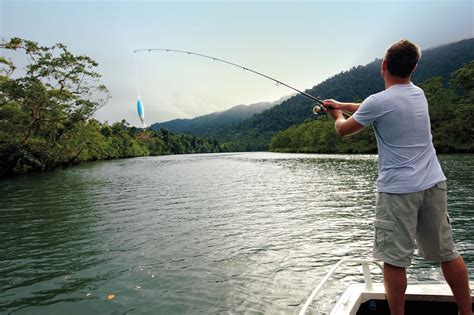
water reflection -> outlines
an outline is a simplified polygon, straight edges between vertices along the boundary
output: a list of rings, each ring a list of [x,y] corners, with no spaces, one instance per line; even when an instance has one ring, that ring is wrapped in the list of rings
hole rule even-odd
[[[0,188],[0,236],[3,241],[0,245],[0,310],[36,313],[108,313],[112,312],[153,313],[220,313],[296,313],[313,287],[340,257],[370,255],[373,237],[372,219],[375,209],[377,165],[376,156],[353,156],[253,153],[154,157],[92,163],[58,172],[2,181]],[[470,268],[474,266],[472,215],[474,184],[472,172],[474,161],[473,156],[443,156],[441,160],[448,178],[450,211],[456,238]],[[357,268],[349,268],[338,275],[324,292],[323,303],[315,306],[327,310],[348,281],[359,280]],[[408,274],[412,280],[434,280],[442,278],[435,265],[416,259]],[[105,300],[109,293],[116,295],[112,301]]]
[[[57,172],[47,174],[2,181],[0,205],[1,213],[0,236],[1,242],[0,281],[0,309],[13,310],[35,305],[49,305],[52,301],[73,300],[79,297],[78,292],[85,291],[89,286],[105,275],[101,268],[91,272],[97,265],[102,265],[108,260],[100,254],[103,250],[103,244],[92,241],[100,237],[91,228],[99,214],[95,212],[88,194],[88,184],[73,172]],[[72,292],[69,297],[61,297],[63,292]]]

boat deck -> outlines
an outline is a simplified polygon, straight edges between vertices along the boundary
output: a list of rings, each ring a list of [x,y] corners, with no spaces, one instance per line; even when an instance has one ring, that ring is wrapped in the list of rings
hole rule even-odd
[[[446,283],[429,283],[425,284],[409,284],[407,288],[406,294],[405,315],[417,314],[435,314],[458,315],[458,310],[454,298],[449,287]],[[339,299],[330,314],[333,315],[340,314],[363,315],[368,315],[389,314],[388,304],[386,300],[384,288],[382,284],[373,284],[372,289],[368,290],[365,284],[353,284],[347,289]]]
[[[343,265],[348,264],[361,264],[364,278],[364,283],[350,285],[337,301],[329,315],[368,315],[389,314],[389,310],[384,287],[382,283],[373,283],[372,278],[372,273],[368,265],[374,264],[382,270],[382,265],[375,261],[368,259],[343,258],[333,266],[312,292],[300,311],[298,315],[304,315],[315,298],[321,291],[323,287],[334,273]],[[409,283],[405,295],[405,314],[409,315],[429,314],[458,315],[458,310],[450,288],[446,282],[424,282],[422,283]],[[472,308],[474,311],[474,297],[471,290]],[[470,287],[474,289],[474,282],[469,282]]]

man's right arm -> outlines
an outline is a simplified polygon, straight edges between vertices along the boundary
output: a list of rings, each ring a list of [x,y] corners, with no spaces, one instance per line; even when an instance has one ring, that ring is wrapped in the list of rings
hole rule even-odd
[[[332,99],[327,99],[329,100],[324,100],[324,106],[329,107],[333,109],[338,109],[343,111],[346,112],[354,113],[359,109],[360,103],[346,103],[337,101]]]

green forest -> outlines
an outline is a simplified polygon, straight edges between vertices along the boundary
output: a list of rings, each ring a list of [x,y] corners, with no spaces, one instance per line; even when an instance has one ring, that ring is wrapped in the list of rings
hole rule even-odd
[[[106,87],[99,82],[100,76],[94,69],[99,65],[88,56],[74,56],[63,44],[57,44],[51,47],[44,47],[35,42],[18,38],[14,38],[1,44],[0,48],[23,53],[28,62],[24,69],[17,69],[13,62],[4,57],[0,57],[0,177],[29,172],[52,170],[87,161],[154,155],[214,152],[222,151],[217,140],[196,136],[172,133],[164,129],[156,131],[132,127],[124,120],[112,124],[100,122],[92,118],[95,111],[104,106],[110,97]]]
[[[449,82],[445,83],[442,77],[431,78],[419,86],[425,91],[429,104],[429,110],[432,127],[433,142],[438,153],[470,153],[474,152],[474,60],[455,72]],[[278,133],[271,139],[270,150],[277,152],[335,153],[376,153],[377,148],[373,129],[369,128],[351,137],[342,138],[336,134],[332,119],[326,118],[322,120],[313,120],[309,119],[303,123]],[[355,98],[356,102],[361,100]]]
[[[72,54],[65,45],[59,43],[49,47],[42,46],[35,42],[18,38],[13,38],[0,44],[3,51],[22,56],[25,64],[20,67],[7,57],[0,57],[0,177],[23,173],[53,170],[88,161],[155,155],[267,150],[278,152],[353,153],[376,153],[376,144],[373,131],[369,128],[351,138],[342,138],[336,135],[332,120],[328,118],[317,120],[311,117],[312,103],[299,94],[240,123],[214,127],[211,133],[199,135],[177,134],[164,129],[155,130],[132,127],[124,120],[114,123],[100,122],[93,118],[94,113],[109,101],[110,93],[100,81],[101,76],[96,71],[98,64],[88,56]],[[434,143],[438,152],[474,152],[473,132],[474,110],[474,60],[473,39],[429,50],[418,68],[417,80],[425,79],[421,85],[429,101]],[[383,88],[379,73],[379,60],[364,66],[360,66],[339,74],[308,90],[310,94],[339,99],[343,101],[360,101],[365,97]]]
[[[301,95],[295,95],[281,104],[273,107],[238,124],[234,124],[217,128],[211,133],[205,134],[216,137],[225,147],[235,151],[264,151],[269,150],[272,137],[276,134],[289,128],[294,128],[311,118],[313,103]],[[345,102],[360,101],[372,94],[383,90],[384,84],[380,74],[381,59],[377,59],[364,66],[357,66],[333,76],[306,91],[307,93],[323,98],[332,98]],[[444,84],[450,80],[452,73],[474,60],[474,39],[469,39],[422,51],[422,56],[411,80],[418,85],[435,77],[441,77]],[[304,151],[303,147],[307,148],[308,152],[326,152],[330,150],[331,144],[327,144],[326,148],[307,146],[310,142],[301,139],[293,141],[302,141],[303,145],[294,144],[298,151]],[[314,123],[311,128],[319,134],[320,127],[329,132],[329,129]],[[329,136],[324,135],[317,140],[322,142],[321,147],[330,139],[322,140]],[[348,150],[359,151],[359,148],[351,148],[336,150],[344,153]],[[365,135],[359,135],[350,141],[362,140]],[[353,144],[344,140],[338,146],[349,145]],[[283,145],[282,150],[292,151],[291,147]],[[452,152],[463,152],[466,150],[453,148]],[[329,122],[319,122],[323,125]],[[444,105],[450,106],[450,102]]]

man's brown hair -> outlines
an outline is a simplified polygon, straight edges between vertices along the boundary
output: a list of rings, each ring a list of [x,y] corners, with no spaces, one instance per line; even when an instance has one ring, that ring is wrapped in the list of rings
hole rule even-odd
[[[420,50],[418,46],[410,41],[405,39],[403,39],[391,45],[386,52],[385,59],[387,63],[387,67],[390,74],[402,78],[406,78],[410,76],[414,69],[417,63],[421,56]]]

